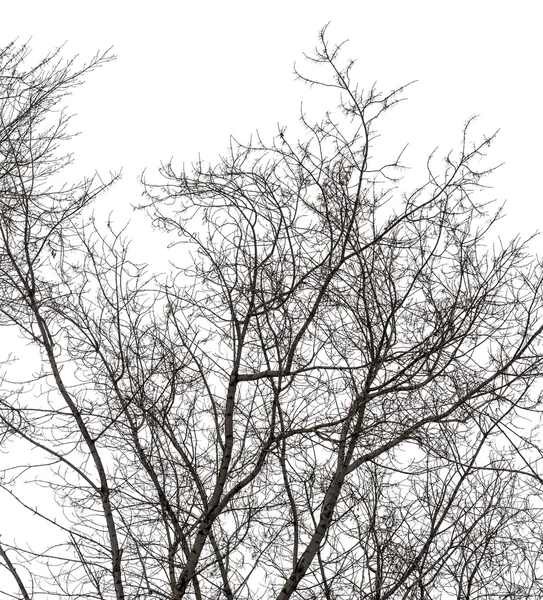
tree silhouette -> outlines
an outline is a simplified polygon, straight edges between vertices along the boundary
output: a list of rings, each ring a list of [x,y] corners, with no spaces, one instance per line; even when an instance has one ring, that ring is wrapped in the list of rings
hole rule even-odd
[[[538,437],[542,321],[541,265],[520,239],[490,247],[487,234],[501,214],[477,195],[491,169],[483,157],[494,136],[472,143],[467,122],[458,151],[427,161],[427,178],[412,191],[400,193],[401,156],[382,166],[371,156],[379,118],[401,100],[405,87],[386,94],[363,90],[350,79],[354,62],[341,63],[341,46],[330,45],[323,29],[315,54],[307,58],[320,77],[297,73],[302,82],[336,91],[341,105],[315,125],[302,113],[303,137],[295,143],[282,127],[273,141],[231,142],[230,151],[213,165],[199,161],[183,171],[164,163],[157,183],[143,179],[144,199],[139,207],[173,240],[171,272],[159,276],[132,260],[125,232],[95,222],[88,208],[111,183],[92,178],[74,186],[58,186],[59,173],[71,158],[59,157],[58,145],[69,137],[65,113],[51,125],[61,100],[88,72],[111,58],[105,53],[79,69],[50,55],[36,67],[25,68],[27,49],[8,46],[1,54],[0,284],[2,324],[15,326],[41,352],[42,371],[15,385],[6,372],[0,404],[0,429],[6,453],[15,442],[35,448],[31,456],[13,456],[3,472],[2,489],[51,523],[61,541],[2,541],[0,556],[17,594],[27,598],[221,598],[432,599],[539,598],[543,592],[538,556],[542,535]],[[24,499],[20,482],[29,475],[53,490],[61,511],[53,516]]]

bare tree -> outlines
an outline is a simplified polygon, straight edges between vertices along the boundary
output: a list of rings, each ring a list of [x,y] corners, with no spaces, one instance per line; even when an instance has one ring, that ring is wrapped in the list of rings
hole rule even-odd
[[[145,199],[142,205],[158,228],[174,235],[171,272],[159,277],[132,260],[125,232],[89,221],[88,204],[106,186],[89,181],[68,189],[51,187],[66,159],[56,158],[56,142],[67,136],[62,115],[57,130],[42,124],[69,88],[108,57],[98,57],[81,70],[47,61],[27,72],[15,47],[4,50],[2,76],[2,107],[1,315],[41,350],[44,370],[16,387],[5,378],[0,416],[2,434],[39,450],[40,461],[22,461],[4,471],[4,490],[25,502],[17,482],[30,475],[55,491],[62,516],[32,508],[54,524],[62,541],[46,549],[3,540],[0,556],[20,595],[71,598],[226,598],[427,599],[540,598],[543,591],[538,555],[542,537],[538,438],[543,294],[541,265],[520,239],[490,248],[487,234],[501,214],[477,195],[492,167],[485,167],[484,153],[494,137],[471,143],[466,123],[458,152],[428,160],[426,180],[412,192],[399,192],[400,156],[384,166],[372,158],[377,120],[402,99],[403,87],[387,95],[361,90],[351,79],[353,62],[342,65],[339,46],[330,45],[323,30],[312,62],[323,78],[298,74],[308,84],[337,91],[341,108],[314,125],[303,115],[304,138],[294,143],[283,128],[270,144],[259,138],[246,145],[235,142],[216,165],[199,162],[179,173],[170,162],[162,167],[160,183],[144,181]]]

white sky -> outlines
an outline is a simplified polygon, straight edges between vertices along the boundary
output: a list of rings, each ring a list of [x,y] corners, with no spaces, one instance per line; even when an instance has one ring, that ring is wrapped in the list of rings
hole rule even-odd
[[[381,141],[396,150],[411,142],[407,162],[421,168],[429,151],[438,146],[445,152],[458,144],[463,123],[472,114],[480,114],[479,130],[489,134],[500,128],[499,140],[490,148],[492,161],[507,164],[492,178],[495,198],[508,200],[504,232],[533,232],[539,225],[543,195],[539,186],[542,159],[543,121],[540,108],[543,79],[542,3],[538,0],[497,1],[477,0],[295,1],[253,2],[245,1],[94,1],[90,3],[30,0],[23,2],[4,2],[0,23],[0,44],[32,37],[37,59],[48,50],[66,42],[65,55],[79,54],[83,60],[112,45],[118,59],[92,75],[70,100],[69,109],[79,114],[73,124],[82,134],[72,145],[80,171],[87,173],[123,169],[124,180],[101,202],[109,208],[137,202],[140,191],[135,181],[145,167],[152,179],[160,162],[173,156],[178,164],[201,156],[211,160],[226,149],[230,133],[244,142],[257,128],[265,134],[274,134],[277,122],[295,127],[302,98],[308,107],[316,102],[309,89],[293,80],[292,65],[315,46],[318,30],[330,20],[329,36],[332,41],[350,40],[344,54],[358,59],[356,75],[365,87],[376,82],[384,92],[415,79],[419,82],[408,90],[408,101],[387,118],[390,129]]]
[[[330,20],[329,39],[336,42],[349,38],[344,55],[358,59],[356,74],[366,88],[376,82],[384,92],[415,79],[419,82],[408,90],[408,99],[389,118],[386,142],[394,152],[411,143],[406,162],[423,167],[427,154],[438,145],[445,153],[459,142],[463,123],[472,114],[481,114],[479,129],[489,134],[500,128],[499,140],[490,148],[495,163],[506,163],[492,179],[495,198],[508,200],[503,228],[504,235],[517,230],[527,235],[539,228],[543,210],[543,194],[541,187],[543,124],[540,105],[543,82],[543,4],[540,0],[494,1],[480,0],[284,1],[135,1],[96,0],[89,2],[28,0],[3,2],[0,12],[0,46],[18,38],[22,42],[31,37],[36,59],[66,41],[64,56],[79,54],[83,61],[112,45],[118,59],[92,75],[70,100],[69,109],[78,115],[73,125],[83,134],[72,143],[79,171],[87,173],[123,169],[125,179],[101,200],[105,208],[125,207],[139,200],[138,176],[145,167],[152,179],[161,160],[191,161],[199,155],[211,160],[226,149],[231,133],[244,142],[255,129],[271,137],[278,123],[296,126],[301,99],[311,107],[311,91],[293,79],[293,61],[301,62],[303,51],[311,52],[316,43],[318,30]],[[534,249],[543,255],[543,237],[534,243]]]

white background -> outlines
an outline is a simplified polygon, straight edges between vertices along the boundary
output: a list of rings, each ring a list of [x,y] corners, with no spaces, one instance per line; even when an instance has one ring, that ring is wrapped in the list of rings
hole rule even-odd
[[[0,44],[31,39],[37,60],[47,51],[66,42],[63,54],[87,60],[97,51],[112,47],[118,59],[91,75],[70,100],[69,108],[77,114],[73,128],[83,134],[72,143],[80,173],[123,169],[123,182],[101,200],[109,208],[127,207],[139,201],[138,176],[145,167],[152,180],[161,161],[174,157],[178,165],[196,159],[199,153],[211,160],[226,149],[231,133],[243,142],[257,129],[269,138],[276,130],[277,123],[296,125],[301,99],[308,107],[319,102],[308,88],[293,80],[293,62],[303,63],[302,53],[313,50],[319,29],[330,20],[329,37],[334,43],[349,39],[344,54],[357,59],[356,76],[366,88],[375,82],[383,92],[418,79],[408,92],[408,101],[387,117],[386,140],[394,152],[410,142],[406,162],[414,167],[423,167],[426,155],[438,145],[444,153],[459,143],[462,124],[473,114],[481,115],[477,130],[489,134],[501,129],[497,142],[491,148],[491,162],[506,164],[492,177],[493,197],[508,201],[503,232],[533,233],[539,226],[543,196],[541,189],[543,122],[541,111],[543,40],[543,6],[540,1],[433,0],[283,1],[163,1],[144,2],[104,0],[89,2],[27,0],[2,2],[0,17]]]
[[[331,42],[349,39],[344,56],[357,58],[356,75],[365,88],[375,83],[384,92],[413,80],[419,80],[407,93],[409,101],[400,105],[388,118],[382,144],[390,144],[392,154],[410,142],[406,162],[421,169],[428,155],[437,145],[444,153],[459,143],[463,123],[473,114],[481,115],[477,130],[489,134],[501,129],[497,142],[490,148],[492,162],[506,164],[493,176],[491,197],[507,201],[505,218],[500,225],[500,233],[507,237],[517,231],[526,236],[541,227],[543,193],[541,188],[543,125],[541,109],[543,42],[541,1],[519,0],[515,2],[472,0],[325,1],[157,1],[3,1],[0,6],[0,45],[30,39],[36,62],[47,52],[64,43],[63,56],[79,55],[82,62],[111,46],[118,59],[87,77],[87,83],[75,92],[68,105],[76,115],[73,128],[83,133],[72,142],[77,172],[91,174],[123,169],[123,180],[99,201],[105,210],[115,209],[122,219],[131,216],[130,205],[138,203],[141,191],[137,179],[144,168],[152,180],[160,163],[173,157],[178,165],[202,157],[211,160],[228,147],[230,133],[243,142],[257,129],[269,139],[279,123],[296,127],[301,99],[309,107],[316,105],[330,109],[306,87],[294,81],[293,64],[316,45],[318,29],[331,20],[328,32]],[[9,507],[0,523],[6,542],[26,529]],[[157,247],[151,244],[146,229],[135,240],[135,249],[150,260]],[[543,254],[541,238],[533,241],[534,250]]]

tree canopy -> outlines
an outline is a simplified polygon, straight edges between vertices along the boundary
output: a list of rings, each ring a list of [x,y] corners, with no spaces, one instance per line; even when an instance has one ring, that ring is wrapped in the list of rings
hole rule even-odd
[[[493,169],[484,156],[494,136],[471,141],[471,119],[463,128],[459,148],[442,157],[429,156],[425,178],[413,190],[402,190],[402,156],[382,165],[373,155],[378,123],[404,97],[405,86],[386,94],[353,82],[353,61],[342,59],[342,47],[331,44],[322,30],[315,53],[307,57],[315,76],[299,71],[298,78],[314,88],[329,87],[340,102],[314,124],[302,113],[303,135],[295,141],[282,126],[270,142],[257,135],[247,144],[232,139],[228,152],[214,162],[197,161],[182,170],[164,162],[159,174],[142,176],[143,197],[136,205],[171,242],[171,269],[160,275],[134,260],[125,231],[92,217],[92,203],[115,182],[94,176],[74,184],[62,184],[62,172],[72,159],[62,151],[70,136],[65,97],[90,72],[113,58],[102,53],[82,67],[54,53],[30,67],[27,46],[10,45],[0,51],[0,321],[6,332],[11,326],[41,354],[41,370],[18,381],[11,377],[12,359],[6,359],[0,393],[0,439],[6,460],[1,475],[2,492],[44,519],[53,533],[49,539],[1,539],[0,556],[6,580],[0,598],[190,599],[269,599],[536,599],[543,594],[539,555],[542,536],[539,418],[541,410],[542,265],[523,240],[490,244],[492,227],[502,213],[480,193]],[[24,479],[53,490],[59,510],[54,514],[24,496]]]

